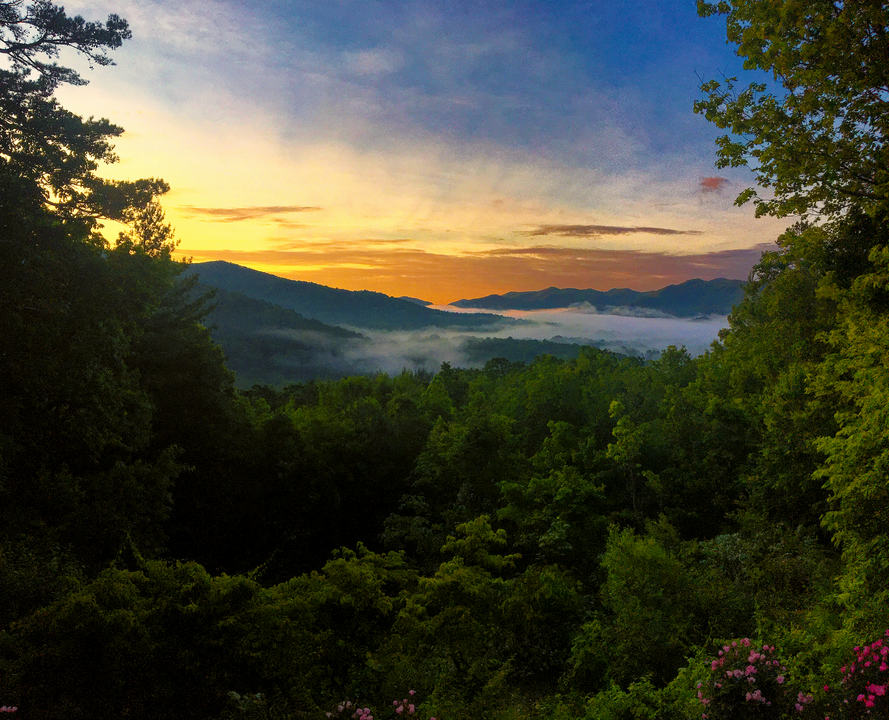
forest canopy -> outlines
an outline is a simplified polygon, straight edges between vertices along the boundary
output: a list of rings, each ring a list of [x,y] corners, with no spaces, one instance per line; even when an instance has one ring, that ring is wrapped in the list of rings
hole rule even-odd
[[[528,363],[496,359],[475,370],[442,365],[438,372],[348,377],[240,390],[203,323],[209,305],[172,257],[175,240],[158,201],[168,187],[157,178],[111,183],[96,176],[121,130],[106,120],[83,120],[53,98],[59,84],[83,81],[56,60],[75,51],[102,65],[130,34],[125,20],[86,21],[45,0],[0,0],[0,105],[0,703],[24,718],[446,718],[840,718],[887,717],[889,605],[889,241],[885,143],[888,10],[882,2],[780,2],[770,0],[700,3],[700,14],[725,16],[728,36],[751,68],[770,71],[778,85],[705,82],[697,110],[731,133],[720,141],[718,163],[754,165],[763,193],[756,212],[811,215],[788,229],[755,268],[718,341],[700,358],[673,346],[648,361],[586,347],[572,360],[542,354]],[[103,219],[123,220],[129,227],[112,243],[98,232]]]

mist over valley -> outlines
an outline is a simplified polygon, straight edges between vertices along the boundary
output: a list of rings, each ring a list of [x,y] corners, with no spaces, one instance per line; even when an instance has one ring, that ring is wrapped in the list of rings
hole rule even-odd
[[[501,309],[478,312],[477,308],[427,304],[413,298],[393,298],[377,293],[347,291],[285,279],[222,262],[196,265],[203,291],[215,291],[214,307],[206,322],[242,388],[258,384],[282,385],[294,382],[382,373],[395,374],[405,370],[435,373],[444,363],[463,368],[483,367],[492,358],[529,363],[542,354],[567,360],[575,358],[584,346],[650,359],[669,346],[685,347],[693,356],[705,352],[727,322],[726,313],[680,317],[660,309],[638,305],[640,299],[669,296],[671,292],[641,293],[626,290],[598,295],[609,299],[622,298],[626,305],[597,308],[584,300],[571,307],[531,310]],[[688,315],[695,306],[725,308],[726,282],[737,288],[737,281],[693,281],[672,287],[672,297],[681,296],[680,312]],[[576,300],[585,291],[569,290],[561,296]],[[556,293],[552,287],[543,293],[551,304]],[[524,296],[532,293],[510,293],[505,298]]]

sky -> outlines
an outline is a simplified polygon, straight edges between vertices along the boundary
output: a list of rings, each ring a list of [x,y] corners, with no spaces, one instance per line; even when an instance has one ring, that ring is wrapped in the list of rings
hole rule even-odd
[[[115,12],[128,20],[134,37],[112,54],[117,65],[84,70],[90,85],[59,90],[62,105],[84,116],[106,117],[126,130],[115,144],[120,161],[100,173],[115,178],[163,177],[172,187],[162,203],[180,241],[179,253],[196,261],[225,260],[286,277],[352,290],[366,289],[442,303],[498,293],[555,287],[656,289],[692,278],[742,278],[792,219],[754,218],[753,206],[734,207],[734,197],[754,181],[748,169],[715,168],[715,139],[723,132],[692,111],[702,81],[734,74],[754,81],[726,42],[723,18],[698,18],[694,0],[262,0],[79,0],[65,3],[66,12],[94,21]]]

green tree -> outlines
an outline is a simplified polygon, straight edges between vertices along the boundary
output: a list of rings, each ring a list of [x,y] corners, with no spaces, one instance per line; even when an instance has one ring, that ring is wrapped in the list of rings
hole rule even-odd
[[[64,109],[52,95],[61,84],[81,85],[87,83],[76,71],[55,62],[61,51],[68,50],[86,57],[91,64],[112,65],[109,53],[131,36],[127,22],[116,15],[110,15],[105,23],[85,21],[81,16],[69,17],[62,8],[47,0],[3,0],[0,4],[0,53],[10,62],[0,73],[0,156],[13,172],[36,183],[46,201],[63,216],[89,218],[94,226],[98,217],[125,221],[130,208],[143,206],[169,187],[161,180],[149,179],[132,182],[102,180],[94,174],[99,164],[117,161],[110,141],[122,133],[122,129],[105,119],[84,119]]]
[[[716,2],[697,1],[700,15],[726,14],[728,41],[737,45],[746,69],[771,73],[775,86],[760,81],[739,87],[737,77],[708,81],[701,86],[706,98],[695,104],[695,111],[731,133],[718,139],[718,167],[751,166],[761,187],[772,189],[773,196],[760,197],[753,188],[739,194],[739,205],[753,198],[757,214],[785,215],[815,213],[836,216],[855,206],[886,209],[889,197],[889,8],[883,0],[720,0]]]
[[[175,268],[171,264],[140,267],[139,258],[115,251],[105,253],[92,241],[84,224],[74,220],[62,221],[44,205],[41,194],[30,180],[8,173],[9,167],[0,163],[0,333],[5,340],[0,357],[0,412],[5,419],[0,434],[0,538],[50,538],[66,547],[76,547],[82,561],[89,563],[115,554],[119,543],[128,532],[148,551],[162,546],[161,524],[169,511],[169,488],[178,471],[175,451],[169,445],[152,447],[152,399],[136,366],[137,345]]]
[[[835,291],[840,301],[841,320],[827,336],[833,351],[819,368],[813,382],[814,392],[835,400],[837,431],[819,439],[817,446],[826,456],[816,475],[830,494],[824,524],[833,534],[834,540],[842,550],[845,567],[839,583],[839,598],[846,611],[846,619],[854,627],[872,632],[884,621],[889,595],[889,536],[886,529],[886,508],[889,501],[889,385],[887,379],[889,316],[889,250],[885,246],[874,248],[870,256],[875,266],[872,272],[858,276],[847,293]]]
[[[507,543],[505,531],[492,529],[486,515],[456,526],[456,535],[448,536],[441,552],[447,557],[432,576],[420,578],[417,590],[408,597],[394,624],[389,640],[374,657],[374,664],[386,673],[393,685],[390,692],[409,683],[430,700],[436,714],[457,718],[478,717],[483,707],[502,700],[511,668],[513,641],[509,622],[504,618],[505,606],[515,593],[515,581],[509,577],[518,556],[501,554]]]

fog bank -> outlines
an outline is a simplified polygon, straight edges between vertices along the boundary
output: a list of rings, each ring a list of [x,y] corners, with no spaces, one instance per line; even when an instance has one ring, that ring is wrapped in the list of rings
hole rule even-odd
[[[350,341],[341,347],[338,361],[365,373],[376,372],[397,373],[404,369],[436,371],[444,361],[458,367],[477,367],[485,364],[472,355],[470,345],[481,338],[512,338],[516,340],[536,340],[589,345],[619,353],[653,357],[670,345],[683,346],[693,355],[703,354],[717,337],[719,330],[728,326],[727,317],[717,316],[694,319],[603,313],[587,306],[557,310],[529,311],[513,311],[493,313],[523,321],[500,329],[487,329],[483,332],[433,328],[416,331],[372,331],[357,328],[367,339]],[[433,306],[437,309],[453,312],[478,312],[445,306]]]

